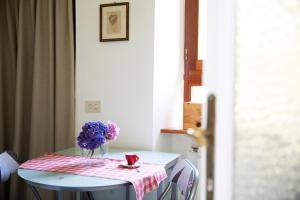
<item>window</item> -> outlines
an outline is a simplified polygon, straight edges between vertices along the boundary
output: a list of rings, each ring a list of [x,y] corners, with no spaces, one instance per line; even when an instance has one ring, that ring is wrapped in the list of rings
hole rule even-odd
[[[201,104],[198,102],[191,102],[192,98],[192,91],[193,89],[202,85],[202,61],[198,59],[198,43],[199,37],[198,39],[199,21],[199,0],[185,0],[185,37],[184,48],[185,46],[184,53],[184,97],[183,114],[184,112],[183,121],[183,128],[185,129],[189,128],[193,128],[201,126]]]
[[[199,18],[199,0],[186,0],[185,3],[185,42],[184,47],[185,45],[184,54],[185,58],[184,59],[184,102],[191,102],[191,94],[192,86],[202,86],[202,61],[198,59],[198,32],[199,26],[198,28],[199,22],[198,24]]]
[[[193,128],[201,126],[201,100],[203,101],[202,93],[204,95],[202,84],[202,60],[199,60],[200,54],[204,54],[202,50],[202,46],[205,46],[204,42],[205,38],[202,27],[205,25],[203,21],[205,20],[202,15],[203,9],[205,9],[204,1],[201,1],[201,13],[201,17],[199,17],[199,4],[199,0],[185,0],[185,13],[184,42],[184,77],[183,75],[184,83],[184,91],[183,98],[184,102],[183,107],[183,130],[165,129],[160,130],[163,133],[169,133],[182,134],[186,133],[186,128]],[[199,44],[198,40],[201,39],[201,48],[201,52],[199,52]],[[200,29],[201,34],[201,38],[199,36],[199,25],[201,25]],[[193,97],[193,93],[198,94]],[[199,18],[202,20],[199,22]]]

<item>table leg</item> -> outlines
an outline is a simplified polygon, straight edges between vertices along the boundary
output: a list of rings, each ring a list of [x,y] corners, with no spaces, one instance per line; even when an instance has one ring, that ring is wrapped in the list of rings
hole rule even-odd
[[[157,200],[159,198],[162,193],[163,189],[163,185],[164,185],[162,181],[159,185],[158,189],[157,190]]]
[[[63,191],[57,191],[56,194],[56,200],[63,200]]]
[[[126,187],[126,200],[130,200],[130,185],[129,185],[127,186]]]
[[[34,195],[36,199],[37,200],[41,200],[41,198],[37,190],[34,186],[29,185],[29,186],[34,194]]]
[[[81,193],[80,192],[76,192],[76,196],[75,199],[77,200],[81,200]]]

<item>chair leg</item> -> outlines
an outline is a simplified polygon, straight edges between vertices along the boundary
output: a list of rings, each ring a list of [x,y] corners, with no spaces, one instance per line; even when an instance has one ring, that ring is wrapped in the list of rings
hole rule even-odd
[[[171,189],[171,200],[177,200],[177,188],[175,184],[172,184]]]
[[[33,186],[29,185],[29,186],[33,193],[36,199],[37,200],[41,200],[41,198],[40,194],[39,194],[37,189]]]

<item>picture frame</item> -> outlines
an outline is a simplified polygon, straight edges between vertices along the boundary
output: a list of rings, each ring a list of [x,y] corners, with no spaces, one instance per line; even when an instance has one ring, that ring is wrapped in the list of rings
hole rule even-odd
[[[129,2],[120,2],[122,3],[101,4],[100,7],[100,42],[117,41],[124,41],[129,40]]]

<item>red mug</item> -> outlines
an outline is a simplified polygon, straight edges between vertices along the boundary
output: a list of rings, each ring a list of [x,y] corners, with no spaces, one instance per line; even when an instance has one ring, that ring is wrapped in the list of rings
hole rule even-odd
[[[135,154],[127,153],[129,154],[125,154],[125,157],[127,161],[128,165],[134,165],[139,159],[139,157]]]

